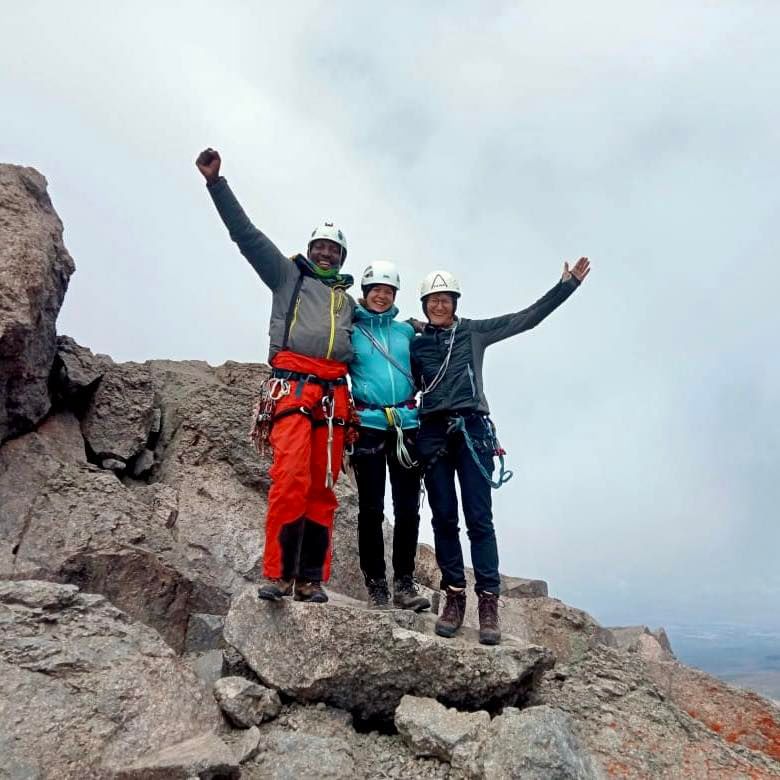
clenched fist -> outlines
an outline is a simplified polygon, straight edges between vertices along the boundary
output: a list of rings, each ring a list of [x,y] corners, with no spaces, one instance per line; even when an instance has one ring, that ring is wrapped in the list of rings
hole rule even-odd
[[[221,159],[219,153],[215,150],[209,147],[200,153],[196,160],[196,166],[209,184],[213,184],[218,179],[221,165]]]

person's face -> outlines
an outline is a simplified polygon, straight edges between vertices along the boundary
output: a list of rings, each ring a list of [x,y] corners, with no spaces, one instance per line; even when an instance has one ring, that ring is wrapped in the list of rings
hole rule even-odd
[[[392,286],[384,284],[376,284],[371,286],[366,296],[366,307],[371,311],[378,313],[382,313],[390,309],[394,302],[395,294],[395,290]]]
[[[455,307],[453,297],[447,293],[435,293],[426,297],[425,301],[426,305],[426,314],[428,319],[431,324],[437,327],[448,327],[454,322],[454,311]]]
[[[342,248],[336,242],[325,239],[317,239],[310,244],[308,255],[310,260],[321,269],[327,271],[340,268],[340,265]]]

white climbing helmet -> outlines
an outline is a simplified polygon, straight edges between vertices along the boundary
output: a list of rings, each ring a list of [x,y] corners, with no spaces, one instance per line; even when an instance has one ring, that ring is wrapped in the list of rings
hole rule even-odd
[[[347,253],[347,240],[342,230],[329,221],[324,221],[313,230],[310,237],[307,248],[308,250],[314,241],[322,239],[331,241],[339,245],[342,249],[341,262],[345,260]]]
[[[420,299],[422,300],[434,293],[446,292],[454,294],[456,297],[460,297],[461,293],[459,282],[454,275],[447,271],[442,270],[432,272],[425,277],[420,285]]]
[[[393,262],[380,260],[373,263],[367,267],[363,273],[361,280],[361,287],[377,284],[384,284],[392,287],[396,290],[400,290],[400,277],[397,268]]]

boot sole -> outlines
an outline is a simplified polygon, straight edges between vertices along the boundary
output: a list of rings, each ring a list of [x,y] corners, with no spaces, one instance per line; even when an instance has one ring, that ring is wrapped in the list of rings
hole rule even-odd
[[[479,643],[483,645],[487,645],[492,646],[500,644],[501,639],[501,635],[500,634],[496,635],[490,635],[486,636],[480,635],[479,638]]]
[[[305,603],[327,603],[329,599],[327,596],[317,595],[310,597],[300,597],[296,595],[294,597],[294,601]]]
[[[268,592],[258,591],[257,595],[259,599],[264,600],[277,602],[282,600],[285,596],[289,596],[291,594],[285,594],[281,593],[277,594],[273,594]]]
[[[401,605],[394,601],[393,606],[394,608],[413,611],[417,613],[430,609],[431,606],[429,602],[419,604]]]
[[[437,625],[434,629],[436,635],[446,638],[453,638],[459,628],[441,628]]]

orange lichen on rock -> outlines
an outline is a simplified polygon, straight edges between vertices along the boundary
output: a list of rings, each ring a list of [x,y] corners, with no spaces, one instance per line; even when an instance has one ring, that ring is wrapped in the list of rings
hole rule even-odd
[[[611,761],[606,768],[607,772],[610,777],[624,778],[628,778],[632,776],[632,769],[626,765],[616,761]]]
[[[780,724],[768,713],[757,718],[757,725],[760,732],[767,740],[767,744],[763,751],[776,760],[780,760]]]

